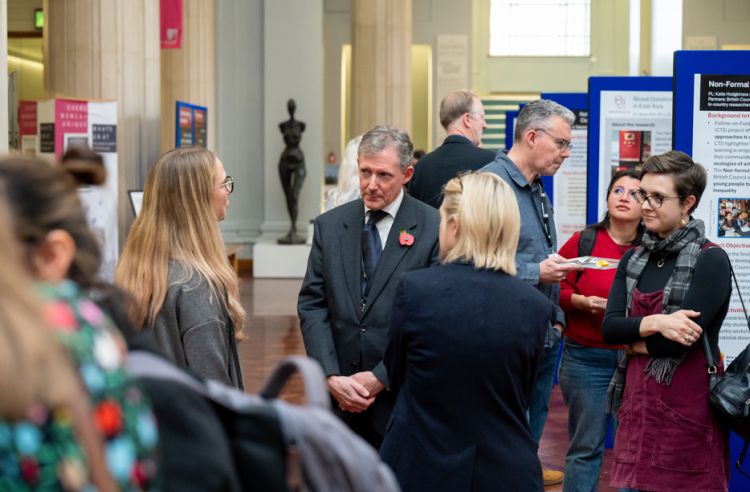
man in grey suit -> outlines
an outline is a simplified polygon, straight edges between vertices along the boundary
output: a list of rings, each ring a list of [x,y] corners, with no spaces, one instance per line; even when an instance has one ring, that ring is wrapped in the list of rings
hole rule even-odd
[[[396,286],[402,272],[428,267],[438,262],[438,240],[439,216],[437,211],[404,193],[403,187],[412,177],[411,162],[413,147],[408,134],[393,127],[378,126],[364,135],[358,151],[358,163],[361,199],[340,206],[319,216],[314,223],[314,235],[305,278],[298,299],[298,314],[307,354],[321,364],[327,378],[328,388],[338,407],[339,416],[355,431],[376,448],[380,445],[395,400],[387,389],[388,383],[383,358]]]

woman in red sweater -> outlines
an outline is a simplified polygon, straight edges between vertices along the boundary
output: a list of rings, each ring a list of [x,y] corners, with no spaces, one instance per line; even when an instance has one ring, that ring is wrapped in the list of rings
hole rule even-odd
[[[569,433],[570,443],[566,455],[563,491],[597,491],[608,420],[606,401],[608,386],[617,366],[621,347],[604,344],[602,337],[602,323],[608,295],[616,272],[615,268],[603,270],[591,269],[571,272],[560,285],[560,306],[565,311],[567,324],[564,334],[564,350],[560,367],[559,380],[563,398],[569,410]],[[589,227],[596,234],[592,251],[579,253],[580,232],[575,233],[558,252],[567,259],[587,255],[620,260],[626,251],[638,243],[643,232],[640,206],[630,193],[639,189],[640,173],[634,170],[625,170],[614,174],[607,191],[607,211],[602,221]]]

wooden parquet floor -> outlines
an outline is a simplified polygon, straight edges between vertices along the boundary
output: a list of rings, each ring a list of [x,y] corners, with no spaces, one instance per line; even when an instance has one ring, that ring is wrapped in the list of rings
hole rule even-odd
[[[248,312],[249,324],[245,331],[247,336],[240,344],[240,353],[247,391],[256,392],[262,385],[266,377],[277,363],[285,356],[296,354],[305,355],[296,310],[296,300],[302,280],[272,279],[241,279],[241,297],[243,305]],[[565,451],[568,445],[567,424],[567,410],[564,404],[558,386],[554,388],[550,404],[550,412],[540,446],[539,454],[544,466],[555,469],[563,469]],[[286,400],[297,403],[304,400],[301,382],[295,379],[291,381],[281,396]],[[611,450],[607,450],[600,480],[599,491],[616,490],[608,486],[612,459]],[[546,487],[545,491],[562,491],[562,485]]]

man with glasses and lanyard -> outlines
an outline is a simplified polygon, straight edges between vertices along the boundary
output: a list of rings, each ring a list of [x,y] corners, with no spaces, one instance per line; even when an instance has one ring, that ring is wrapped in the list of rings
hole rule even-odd
[[[566,108],[550,100],[537,100],[523,107],[517,118],[513,146],[506,154],[499,150],[493,162],[484,167],[479,171],[495,173],[505,180],[515,192],[521,215],[521,226],[518,248],[516,254],[517,277],[535,286],[557,306],[557,319],[551,321],[544,349],[544,356],[536,375],[536,379],[529,402],[529,423],[531,434],[538,442],[541,438],[548,411],[549,398],[553,386],[557,357],[564,322],[564,315],[558,304],[559,298],[559,283],[575,266],[563,263],[565,259],[557,255],[557,239],[552,208],[542,186],[540,177],[554,175],[570,154],[571,140],[571,126],[575,120],[574,114]],[[563,472],[541,468],[545,486],[563,482]]]

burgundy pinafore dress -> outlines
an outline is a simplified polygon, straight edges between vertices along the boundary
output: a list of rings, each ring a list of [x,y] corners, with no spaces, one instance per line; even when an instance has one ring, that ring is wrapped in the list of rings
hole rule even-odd
[[[617,413],[618,425],[615,443],[611,485],[615,487],[655,491],[726,491],[728,487],[729,463],[728,430],[715,417],[709,408],[707,365],[701,342],[696,342],[689,350],[674,375],[670,386],[659,384],[645,372],[650,357],[641,355],[630,356],[628,363],[622,404]],[[663,290],[643,294],[636,288],[633,293],[630,310],[631,317],[662,313]]]

